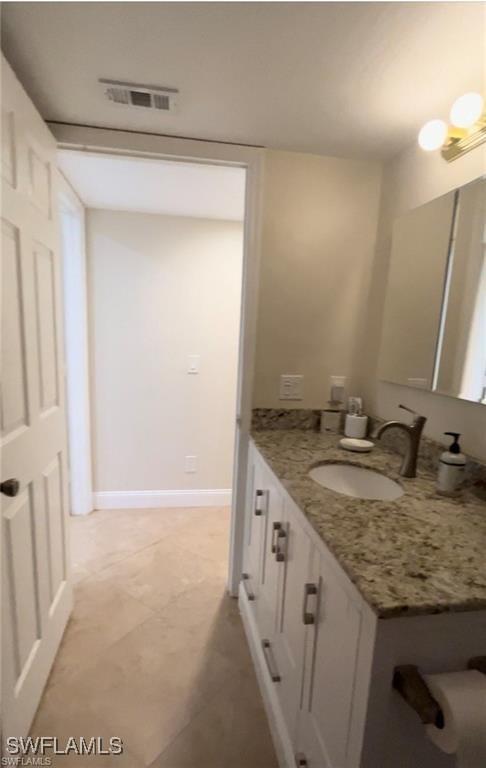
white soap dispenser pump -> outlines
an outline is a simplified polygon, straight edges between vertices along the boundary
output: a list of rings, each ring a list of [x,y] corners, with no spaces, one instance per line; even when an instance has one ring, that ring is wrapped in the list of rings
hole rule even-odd
[[[464,477],[466,462],[466,456],[462,454],[458,440],[461,433],[445,432],[444,434],[454,438],[450,446],[448,451],[443,452],[440,457],[437,484],[438,491],[445,493],[452,493],[458,490]]]

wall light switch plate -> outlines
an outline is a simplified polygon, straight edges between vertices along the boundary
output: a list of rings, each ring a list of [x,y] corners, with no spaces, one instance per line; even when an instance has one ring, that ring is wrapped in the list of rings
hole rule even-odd
[[[280,376],[280,384],[279,399],[284,400],[303,400],[303,375],[289,375],[285,374]]]
[[[184,469],[185,473],[197,473],[197,455],[189,455],[185,457],[185,467]]]
[[[188,363],[187,374],[198,374],[200,366],[200,355],[188,355]]]

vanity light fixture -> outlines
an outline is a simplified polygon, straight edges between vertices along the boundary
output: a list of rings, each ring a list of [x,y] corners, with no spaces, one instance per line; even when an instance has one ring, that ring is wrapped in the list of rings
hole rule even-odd
[[[442,157],[449,163],[486,141],[486,113],[484,109],[484,99],[479,93],[469,92],[461,96],[453,103],[450,113],[450,125],[439,119],[430,120],[421,129],[418,136],[418,142],[421,148],[427,151],[441,150]]]

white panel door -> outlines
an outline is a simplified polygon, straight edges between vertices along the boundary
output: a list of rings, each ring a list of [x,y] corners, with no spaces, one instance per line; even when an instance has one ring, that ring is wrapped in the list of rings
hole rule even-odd
[[[316,598],[311,592],[314,585],[310,583],[312,542],[300,524],[299,518],[302,514],[289,499],[284,500],[284,522],[287,538],[281,595],[281,601],[274,650],[276,662],[281,678],[278,694],[291,740],[295,744],[298,713],[301,705],[306,638],[308,627],[313,623]]]
[[[67,459],[63,375],[60,276],[57,213],[54,205],[55,141],[4,59],[2,63],[2,237],[1,260],[2,299],[1,371],[2,589],[2,625],[4,629],[2,652],[2,700],[4,736],[24,735],[28,732],[72,607],[72,591],[68,576]]]
[[[268,470],[264,465],[263,481],[267,502],[267,513],[266,534],[263,543],[262,578],[260,593],[260,598],[257,608],[257,622],[261,634],[261,638],[273,643],[276,630],[279,605],[279,598],[286,554],[286,529],[283,518],[283,499],[278,486]]]
[[[318,594],[309,596],[305,606],[313,615],[308,638],[310,642],[306,652],[304,685],[302,707],[299,718],[298,749],[297,765],[304,765],[308,768],[349,768],[348,748],[361,621],[361,612],[350,598],[323,556],[314,549],[310,583],[316,586]]]
[[[244,570],[242,576],[246,593],[254,609],[259,599],[262,573],[262,567],[263,543],[265,539],[267,520],[267,494],[264,488],[264,477],[262,463],[254,447],[250,445],[247,480],[245,536],[244,549]]]

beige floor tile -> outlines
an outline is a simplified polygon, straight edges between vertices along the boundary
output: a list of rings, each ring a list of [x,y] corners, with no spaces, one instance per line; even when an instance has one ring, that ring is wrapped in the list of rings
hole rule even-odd
[[[79,745],[80,736],[88,743],[92,737],[101,738],[104,750],[108,749],[110,737],[120,735],[113,732],[100,720],[99,716],[93,714],[82,700],[72,701],[68,695],[58,696],[59,690],[55,695],[46,697],[37,715],[31,730],[31,736],[52,736],[57,737],[60,750],[64,748],[69,738],[74,737]],[[46,757],[51,757],[53,768],[109,768],[144,768],[144,763],[137,758],[124,743],[122,755],[77,755],[72,752],[66,756],[54,755],[50,752],[46,752]]]
[[[237,601],[229,596],[224,581],[210,578],[179,595],[158,612],[159,617],[165,622],[166,631],[177,637],[186,636],[188,642],[195,642],[192,638],[196,638],[199,644],[217,650],[229,659],[234,673],[252,665],[251,658],[241,621]]]
[[[178,535],[173,533],[154,544],[100,571],[99,578],[110,581],[133,597],[154,610],[162,609],[172,599],[183,592],[196,586],[214,574],[221,575],[221,565],[197,554],[187,552],[183,547],[178,545]]]
[[[51,682],[59,681],[65,686],[69,676],[76,675],[81,670],[94,664],[99,655],[110,648],[113,644],[153,614],[149,608],[120,589],[111,582],[100,580],[95,576],[91,576],[75,586],[75,595],[74,608],[63,638],[51,675]]]
[[[184,524],[188,516],[186,510],[120,510],[96,511],[87,516],[71,518],[70,532],[73,565],[83,567],[93,573],[133,553],[158,541],[179,525]]]
[[[184,628],[178,629],[160,617],[153,617],[138,627],[113,646],[77,682],[77,695],[89,703],[94,712],[116,732],[122,734],[136,755],[148,763],[155,758],[174,736],[204,704],[206,700],[227,682],[234,673],[232,660],[204,642],[197,634]]]
[[[279,768],[276,758],[254,674],[251,672],[235,675],[191,721],[154,762],[150,768]]]
[[[57,757],[54,766],[141,768],[153,763],[159,768],[275,768],[275,758],[236,601],[228,597],[226,590],[229,526],[228,508],[175,509],[171,510],[122,510],[97,512],[83,519],[74,519],[71,532],[76,574],[75,607],[31,731],[37,735],[122,737],[126,750],[122,757]]]

